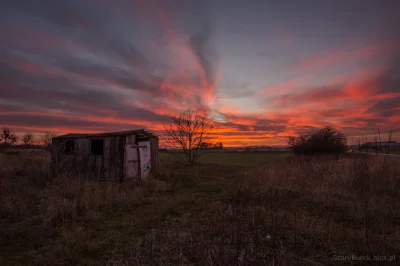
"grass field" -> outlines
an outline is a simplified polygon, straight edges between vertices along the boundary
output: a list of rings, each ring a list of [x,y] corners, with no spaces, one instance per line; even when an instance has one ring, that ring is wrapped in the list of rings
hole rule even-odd
[[[400,154],[400,147],[392,147],[389,150],[385,149],[380,150],[382,151],[378,151],[379,153],[390,154]],[[375,152],[374,150],[370,150],[371,152]]]
[[[206,152],[200,156],[199,161],[200,163],[207,164],[230,165],[231,166],[254,167],[272,160],[288,157],[291,154],[287,152],[260,152],[256,153],[246,152]],[[167,162],[176,161],[180,161],[184,162],[185,158],[182,154],[170,152],[161,152],[159,157],[163,160]]]
[[[400,228],[398,222],[400,218],[400,167],[398,162],[382,157],[355,156],[339,158],[296,158],[279,154],[208,154],[203,157],[201,164],[190,166],[163,154],[159,175],[140,186],[132,182],[120,184],[109,182],[100,182],[80,176],[68,176],[53,178],[48,175],[48,153],[30,151],[20,153],[0,154],[0,265],[350,265],[349,261],[344,260],[339,256],[352,256],[375,255],[388,256],[386,261],[356,260],[353,265],[397,265],[394,256],[400,249]]]

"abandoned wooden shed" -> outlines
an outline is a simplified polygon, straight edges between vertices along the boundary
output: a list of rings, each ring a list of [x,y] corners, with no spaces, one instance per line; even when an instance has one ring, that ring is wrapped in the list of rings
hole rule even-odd
[[[56,168],[61,172],[76,172],[88,174],[93,174],[99,177],[108,179],[113,178],[117,178],[121,180],[133,178],[146,179],[150,174],[155,175],[157,170],[159,158],[158,155],[158,137],[154,134],[143,129],[137,129],[135,130],[109,133],[91,134],[68,134],[56,137],[52,139],[52,161]]]

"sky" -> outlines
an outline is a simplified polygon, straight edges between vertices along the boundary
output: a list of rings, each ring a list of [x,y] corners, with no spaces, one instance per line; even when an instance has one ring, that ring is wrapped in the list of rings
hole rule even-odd
[[[379,127],[382,133],[392,130],[400,142],[400,2],[396,0],[344,1],[305,1],[173,0],[67,0],[2,0],[0,4],[0,126],[8,126],[21,135],[26,132],[87,133],[109,132],[143,128],[162,134],[164,124],[171,122],[171,117],[186,109],[200,108],[208,110],[211,118],[221,125],[212,137],[228,146],[257,145],[285,145],[289,136],[328,125],[334,126],[352,138],[362,135],[372,136]]]

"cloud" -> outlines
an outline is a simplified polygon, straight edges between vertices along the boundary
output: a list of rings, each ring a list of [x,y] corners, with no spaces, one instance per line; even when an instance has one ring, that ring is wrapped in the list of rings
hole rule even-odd
[[[392,64],[388,62],[387,67],[375,68],[369,71],[365,70],[350,76],[348,80],[336,85],[324,86],[307,88],[303,88],[300,93],[291,93],[276,97],[270,99],[270,104],[273,104],[283,112],[289,111],[291,123],[298,124],[299,122],[304,125],[314,122],[321,125],[334,122],[336,126],[346,129],[350,129],[369,130],[373,127],[379,126],[387,129],[394,126],[391,121],[398,120],[400,114],[397,110],[400,105],[400,83],[397,75],[393,75],[398,69],[398,63]],[[306,117],[300,118],[305,113]]]
[[[257,70],[262,76],[257,81],[245,76],[238,85],[234,78],[223,75],[225,55],[241,56],[228,75],[242,75],[243,66],[252,65],[240,54],[243,50],[235,50],[232,41],[240,48],[245,41],[253,44],[257,52],[261,48],[255,44],[260,40],[248,29],[249,39],[235,39],[224,30],[226,15],[215,16],[210,2],[177,0],[167,1],[154,0],[144,1],[116,0],[112,1],[60,1],[40,0],[33,2],[17,0],[4,2],[0,11],[0,124],[6,124],[19,131],[94,132],[122,130],[143,126],[156,131],[161,130],[163,123],[170,121],[171,116],[189,107],[206,108],[224,123],[213,135],[229,145],[283,144],[288,136],[329,124],[335,125],[352,134],[377,126],[388,128],[400,123],[399,108],[399,38],[351,50],[329,50],[301,59],[275,75],[263,70],[261,63]],[[285,46],[283,57],[289,58],[301,49],[301,35],[288,25],[275,39]],[[343,73],[329,81],[315,73],[320,69],[361,61],[355,73]],[[268,85],[256,90],[263,79]],[[223,77],[223,91],[218,88]],[[279,53],[267,49],[266,54]],[[296,32],[296,46],[292,41]],[[219,10],[230,10],[220,6]],[[274,61],[271,65],[282,65]]]
[[[254,132],[258,136],[264,136],[267,143],[285,143],[288,136],[310,131],[323,126],[330,125],[338,128],[350,136],[358,136],[362,133],[371,135],[378,126],[383,133],[391,129],[396,132],[400,130],[397,124],[400,120],[400,81],[399,77],[400,67],[396,52],[391,57],[377,66],[362,69],[353,73],[347,73],[343,76],[333,78],[322,85],[308,87],[306,82],[300,82],[295,79],[260,90],[258,96],[265,99],[264,105],[269,107],[265,111],[246,115],[226,109],[220,112],[225,119],[227,128],[221,132],[221,136],[230,136],[228,132],[235,132],[234,136],[241,136],[243,141],[231,137],[232,142],[239,143],[264,143],[260,140],[254,140],[252,135],[248,134]],[[275,87],[281,89],[271,90]],[[271,92],[267,93],[269,88]]]
[[[289,69],[293,71],[303,71],[307,70],[312,69],[324,68],[343,63],[350,62],[356,60],[365,60],[372,57],[377,56],[384,54],[390,54],[395,53],[400,51],[400,39],[396,37],[396,39],[373,45],[365,46],[357,49],[351,50],[336,50],[318,53],[302,59],[299,61],[292,64]]]
[[[215,86],[215,79],[214,75],[216,74],[215,65],[214,61],[216,57],[215,53],[212,48],[210,43],[212,31],[212,27],[209,21],[205,21],[200,31],[190,37],[189,43],[191,48],[193,52],[196,56],[198,62],[205,77],[205,80],[209,86]]]
[[[175,66],[153,57],[161,52],[150,48],[152,39],[139,39],[146,33],[146,29],[159,27],[157,17],[153,18],[153,25],[142,28],[132,28],[131,24],[138,16],[121,16],[121,9],[93,1],[56,1],[40,0],[34,4],[19,0],[2,5],[2,25],[8,24],[15,29],[10,38],[0,46],[0,83],[1,109],[11,110],[17,106],[23,106],[24,113],[12,115],[3,115],[2,120],[12,124],[16,121],[20,124],[24,121],[20,115],[26,115],[44,127],[51,126],[51,122],[43,123],[43,119],[48,119],[43,110],[55,110],[66,113],[80,115],[84,121],[99,116],[104,116],[107,120],[111,116],[125,119],[142,118],[138,121],[151,120],[155,128],[159,128],[159,124],[168,120],[171,115],[195,103],[203,105],[208,103],[202,100],[204,90],[211,94],[214,86],[215,77],[209,45],[212,30],[203,21],[195,22],[203,28],[197,32],[191,29],[179,28],[180,34],[188,40],[186,44],[196,58],[201,71],[194,72],[187,75],[180,75],[182,66]],[[83,129],[90,126],[73,118],[76,122],[75,127]],[[117,1],[121,4],[129,6],[130,1]],[[6,35],[5,28],[1,27],[1,37]],[[73,122],[69,121],[64,125],[73,128]],[[103,127],[115,125],[110,122]],[[26,32],[31,40],[26,41]],[[204,79],[207,87],[200,81]],[[168,5],[162,7],[168,9]]]
[[[274,95],[291,92],[295,90],[297,88],[305,83],[311,77],[307,76],[303,76],[303,77],[289,79],[282,82],[270,85],[265,88],[258,90],[256,94],[259,96],[268,95]]]

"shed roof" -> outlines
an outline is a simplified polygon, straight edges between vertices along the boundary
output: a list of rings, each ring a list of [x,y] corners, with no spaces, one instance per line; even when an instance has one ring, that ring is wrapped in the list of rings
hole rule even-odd
[[[150,135],[156,137],[157,137],[155,134],[149,131],[147,131],[142,128],[141,129],[137,129],[133,130],[116,132],[101,133],[89,134],[76,134],[74,133],[62,135],[53,138],[55,139],[74,138],[79,138],[94,137],[98,137],[117,136],[122,136],[134,134],[135,135]]]

